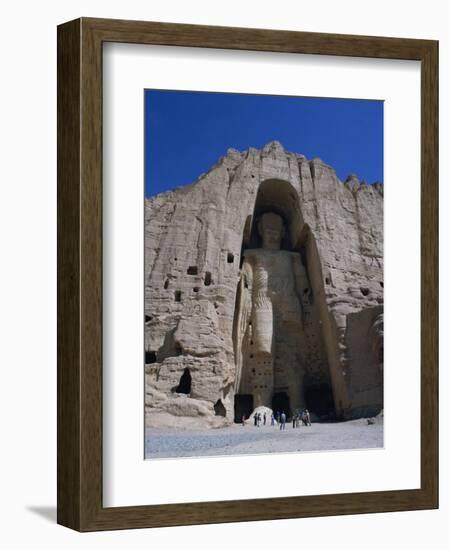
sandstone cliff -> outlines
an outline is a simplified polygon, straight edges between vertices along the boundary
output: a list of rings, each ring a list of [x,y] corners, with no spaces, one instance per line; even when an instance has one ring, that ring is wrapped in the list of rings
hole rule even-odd
[[[245,250],[258,248],[257,220],[266,212],[274,212],[284,219],[286,231],[282,249],[300,254],[305,273],[297,290],[302,309],[302,317],[298,334],[307,405],[319,415],[346,418],[375,413],[382,408],[382,359],[383,253],[383,184],[366,185],[352,175],[342,184],[334,170],[319,159],[308,160],[302,155],[285,151],[279,142],[271,142],[261,150],[252,149],[242,152],[232,149],[193,184],[147,199],[145,205],[145,281],[146,425],[222,425],[234,421],[236,388],[236,300]]]

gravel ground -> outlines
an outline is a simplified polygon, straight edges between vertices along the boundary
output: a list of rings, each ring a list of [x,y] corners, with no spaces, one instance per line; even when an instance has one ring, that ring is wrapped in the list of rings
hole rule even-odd
[[[334,423],[315,423],[308,427],[302,426],[293,430],[291,423],[287,423],[285,431],[280,431],[279,426],[262,426],[258,428],[251,425],[242,426],[236,424],[230,427],[217,429],[191,430],[147,428],[145,444],[146,458],[157,458],[226,455],[271,453],[373,448],[383,447],[383,421],[368,426],[366,419]]]

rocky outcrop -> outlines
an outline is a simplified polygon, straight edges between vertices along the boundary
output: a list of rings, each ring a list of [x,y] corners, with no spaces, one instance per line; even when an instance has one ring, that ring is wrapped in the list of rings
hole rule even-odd
[[[382,332],[378,329],[383,303],[383,188],[381,184],[368,185],[351,176],[343,183],[337,177],[334,170],[318,159],[308,160],[302,155],[285,151],[279,142],[271,142],[261,150],[252,149],[242,152],[232,149],[193,184],[147,199],[145,205],[145,334],[146,420],[148,425],[170,424],[220,426],[233,421],[237,408],[242,407],[239,414],[251,407],[251,394],[241,392],[241,383],[250,379],[237,369],[239,302],[238,287],[242,287],[245,268],[266,255],[258,227],[264,213],[274,213],[282,219],[284,229],[279,252],[286,258],[289,254],[303,271],[293,276],[295,281],[294,294],[300,312],[294,322],[277,329],[276,346],[272,350],[273,388],[268,391],[278,403],[282,392],[291,405],[299,403],[297,393],[301,387],[303,403],[317,416],[347,418],[365,414],[376,415],[382,408],[382,370],[379,366]],[[283,365],[289,368],[283,387],[276,387],[276,374]],[[250,369],[248,360],[244,360],[243,369]],[[273,402],[258,403],[272,408]],[[366,345],[355,345],[362,338]],[[364,379],[370,390],[363,389]]]

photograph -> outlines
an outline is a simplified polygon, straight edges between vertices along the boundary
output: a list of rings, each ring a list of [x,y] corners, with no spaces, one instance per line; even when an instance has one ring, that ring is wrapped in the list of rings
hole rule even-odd
[[[383,386],[383,100],[371,100],[277,96],[146,89],[144,93],[145,171],[145,320],[145,459],[383,448]]]
[[[449,169],[449,129],[449,37],[445,3],[399,3],[382,0],[365,7],[355,0],[301,2],[216,2],[169,0],[162,2],[25,2],[4,4],[2,127],[4,135],[2,214],[2,383],[1,548],[30,550],[41,543],[48,550],[152,549],[229,550],[229,545],[267,550],[292,542],[311,550],[381,550],[399,539],[406,550],[442,549],[448,533],[449,393],[449,284]],[[31,350],[33,360],[24,361],[24,350]],[[31,329],[24,322],[36,313]]]

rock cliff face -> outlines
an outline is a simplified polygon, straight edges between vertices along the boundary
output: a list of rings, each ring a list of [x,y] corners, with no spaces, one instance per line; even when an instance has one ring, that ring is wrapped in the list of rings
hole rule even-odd
[[[382,357],[383,341],[383,184],[362,184],[352,175],[343,184],[331,168],[318,159],[308,160],[302,155],[285,151],[279,142],[270,142],[262,150],[250,149],[242,153],[233,149],[194,184],[145,200],[145,335],[146,425],[221,426],[249,415],[255,405],[290,411],[305,406],[319,417],[350,418],[377,414],[383,407]],[[261,220],[268,212],[280,218],[278,242],[273,251],[261,228]],[[262,271],[262,283],[249,279],[260,290],[248,292],[248,269],[252,274],[257,264]],[[254,338],[258,324],[265,329],[265,343]]]

